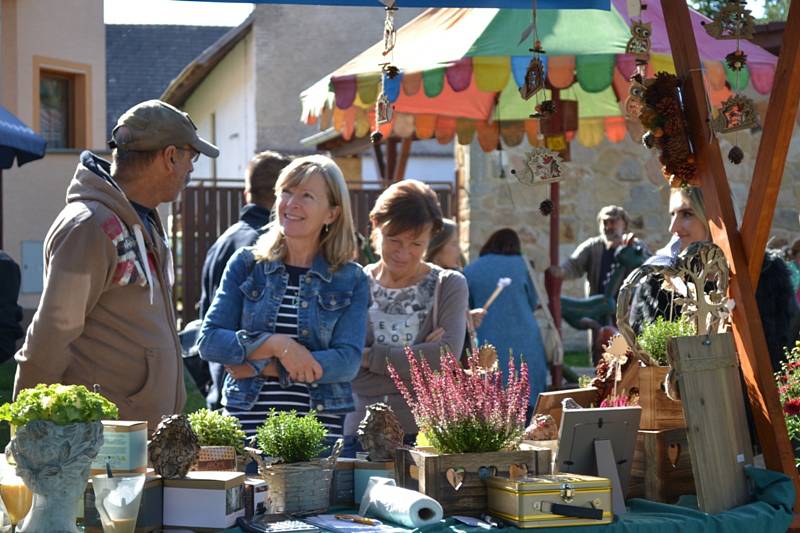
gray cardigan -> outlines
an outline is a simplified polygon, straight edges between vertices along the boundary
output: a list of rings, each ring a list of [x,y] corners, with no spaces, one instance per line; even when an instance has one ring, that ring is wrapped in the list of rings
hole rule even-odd
[[[423,341],[434,329],[433,313],[429,313],[422,324],[414,343],[411,347],[418,356],[423,354],[433,369],[439,369],[439,351],[444,347],[449,347],[458,359],[463,349],[466,327],[466,312],[468,308],[468,290],[466,280],[461,273],[450,270],[444,270],[434,265],[429,266],[440,273],[437,289],[439,295],[436,327],[443,327],[446,332],[440,341],[427,343]],[[374,331],[368,325],[366,344],[369,354],[369,368],[362,368],[352,384],[354,391],[364,396],[394,394],[398,392],[388,373],[387,363],[391,363],[405,381],[410,381],[410,370],[404,348],[384,345],[374,345]],[[370,276],[377,264],[366,266],[364,271]]]

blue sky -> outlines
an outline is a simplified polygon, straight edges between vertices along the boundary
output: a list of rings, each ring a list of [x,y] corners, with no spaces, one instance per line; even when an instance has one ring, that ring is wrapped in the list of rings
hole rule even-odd
[[[252,9],[252,4],[246,4],[203,2],[175,0],[104,0],[105,22],[111,24],[175,24],[236,26],[246,18]],[[763,0],[748,0],[748,6],[757,18],[763,14]],[[402,6],[402,0],[399,0],[398,5]]]

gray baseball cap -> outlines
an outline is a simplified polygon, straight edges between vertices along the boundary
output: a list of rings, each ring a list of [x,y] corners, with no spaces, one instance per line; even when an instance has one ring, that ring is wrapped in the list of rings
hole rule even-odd
[[[137,151],[146,151],[159,150],[171,145],[179,148],[186,145],[209,157],[214,158],[219,156],[219,148],[199,137],[196,128],[189,115],[170,105],[160,100],[150,100],[138,104],[126,111],[118,120],[112,132],[112,138],[109,144],[112,148],[118,147],[126,150]],[[127,135],[118,134],[119,129],[124,126],[127,130]]]

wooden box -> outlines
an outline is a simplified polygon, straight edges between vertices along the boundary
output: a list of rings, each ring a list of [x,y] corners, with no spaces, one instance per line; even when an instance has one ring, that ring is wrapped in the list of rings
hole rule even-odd
[[[670,367],[647,366],[638,368],[639,398],[639,404],[642,408],[640,430],[656,430],[687,427],[681,402],[672,400],[668,398],[662,387]]]
[[[109,462],[114,473],[145,473],[147,469],[147,421],[130,421],[102,420],[104,442],[97,455],[91,465],[91,474],[98,474],[106,473],[106,463]]]
[[[695,490],[686,428],[675,428],[666,430],[640,430],[637,435],[636,445],[632,465],[628,497],[638,497],[670,504],[674,504],[681,495],[695,494]]]
[[[231,528],[235,523],[237,518],[245,515],[244,498],[244,487],[245,475],[239,472],[219,471],[190,471],[185,479],[164,479],[164,498],[163,517],[164,527],[191,528],[199,531]]]
[[[479,516],[487,510],[487,497],[485,480],[494,475],[509,478],[509,470],[526,471],[530,475],[550,474],[551,457],[550,450],[546,448],[535,448],[530,450],[442,455],[430,449],[400,449],[396,451],[395,473],[398,486],[421,492],[435,499],[442,505],[445,515],[457,514],[462,515]]]
[[[492,477],[487,480],[488,508],[489,513],[522,528],[536,528],[610,524],[614,518],[611,509],[611,483],[609,479],[575,474],[559,474],[539,477],[528,477],[517,480],[511,480],[499,477]],[[586,514],[594,515],[589,518]]]
[[[235,448],[231,446],[201,446],[196,464],[191,469],[201,471],[235,471],[237,457]]]
[[[163,485],[161,476],[153,474],[148,474],[144,485],[134,533],[149,533],[161,530],[163,523]],[[86,533],[103,533],[100,517],[95,505],[95,496],[90,478],[84,493],[83,504],[83,511],[84,529]]]

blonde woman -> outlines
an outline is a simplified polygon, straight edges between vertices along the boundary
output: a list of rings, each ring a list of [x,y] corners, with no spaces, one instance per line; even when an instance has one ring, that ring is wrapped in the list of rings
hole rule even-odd
[[[343,414],[355,409],[350,382],[358,374],[366,334],[368,291],[367,279],[360,266],[351,261],[356,252],[355,234],[346,183],[338,166],[327,157],[315,155],[296,159],[282,171],[276,184],[277,216],[254,246],[239,249],[227,264],[221,283],[203,323],[198,343],[201,357],[225,365],[228,372],[224,382],[222,403],[226,412],[240,419],[247,436],[251,436],[272,409],[303,413],[313,410],[326,426],[330,440],[341,437]]]

